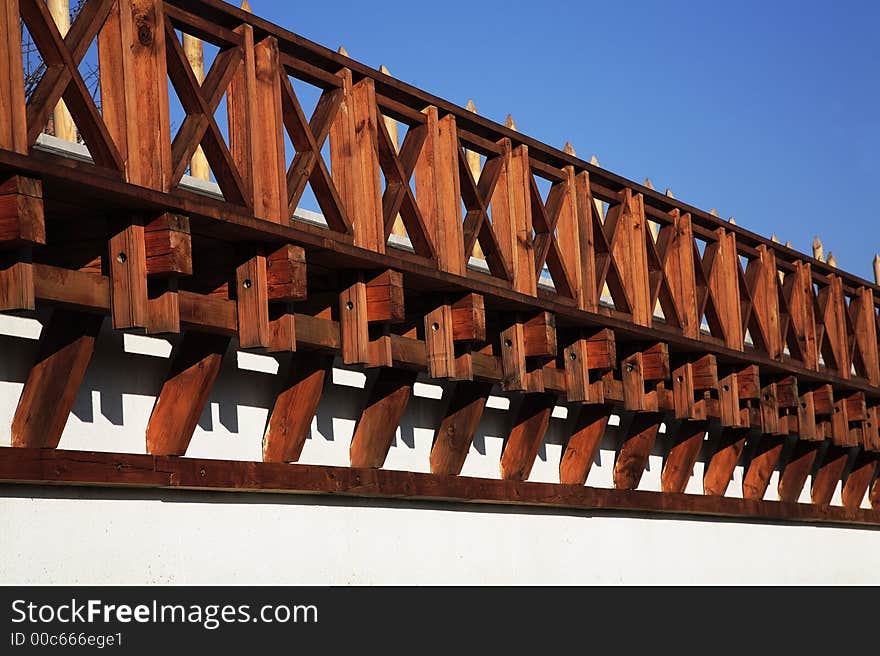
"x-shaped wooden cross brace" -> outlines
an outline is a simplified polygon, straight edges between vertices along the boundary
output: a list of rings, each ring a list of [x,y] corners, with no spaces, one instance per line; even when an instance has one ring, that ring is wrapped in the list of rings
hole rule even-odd
[[[91,0],[85,4],[66,37],[62,37],[43,0],[20,0],[20,13],[34,42],[42,56],[47,69],[30,97],[27,107],[28,143],[35,142],[59,100],[63,98],[96,165],[122,171],[122,158],[101,116],[77,67],[111,10],[114,0]]]
[[[556,181],[551,187],[545,204],[541,197],[534,175],[529,175],[533,227],[535,234],[534,241],[535,273],[539,277],[546,262],[556,291],[561,296],[574,297],[574,290],[569,273],[559,252],[555,234],[556,228],[568,189],[568,180]]]
[[[172,179],[175,184],[180,181],[198,146],[201,145],[226,201],[251,208],[252,199],[238,171],[214,117],[214,112],[243,59],[240,45],[224,45],[219,51],[203,84],[198,83],[170,20],[166,16],[165,24],[168,73],[183,108],[187,115],[172,142]]]
[[[650,292],[650,308],[654,309],[658,301],[663,312],[666,323],[681,328],[682,324],[681,315],[675,302],[666,274],[666,264],[674,234],[675,226],[667,225],[660,228],[656,241],[650,228],[645,230],[646,249],[648,261]]]
[[[503,167],[503,158],[499,156],[488,157],[480,175],[479,185],[474,179],[467,161],[467,157],[460,143],[458,151],[461,196],[467,211],[463,223],[463,230],[465,253],[468,258],[473,251],[478,239],[492,275],[509,281],[513,278],[510,268],[500,249],[497,239],[488,216],[489,204]]]
[[[327,167],[321,155],[321,150],[329,133],[332,122],[341,104],[343,93],[342,89],[329,89],[322,94],[315,108],[311,120],[307,121],[284,66],[280,69],[283,122],[296,152],[287,173],[287,179],[289,212],[292,216],[309,182],[329,227],[333,230],[347,234],[352,233],[352,226]]]
[[[431,259],[436,257],[435,248],[410,186],[410,180],[426,137],[426,129],[424,125],[413,126],[408,130],[398,156],[384,121],[378,121],[378,153],[380,165],[385,175],[386,188],[382,198],[384,231],[385,239],[391,234],[396,215],[400,214],[415,253]]]
[[[617,240],[619,220],[623,207],[623,203],[611,205],[603,222],[598,209],[590,197],[588,205],[592,216],[595,251],[597,292],[600,297],[604,286],[607,283],[616,310],[627,313],[631,312],[632,305],[625,287],[621,273],[616,260],[613,255],[613,250]]]
[[[700,253],[695,240],[692,242],[694,262],[700,265],[694,267],[697,304],[697,315],[700,321],[705,316],[711,334],[721,339],[726,339],[726,332],[717,310],[717,304],[709,282],[714,265],[713,261],[712,250],[708,244],[705,250],[709,257],[703,257]]]
[[[736,271],[741,322],[740,329],[743,336],[749,331],[754,345],[761,350],[766,349],[767,340],[762,326],[753,312],[754,303],[753,296],[754,283],[750,285],[738,260],[733,264]],[[717,313],[718,300],[714,296],[711,285],[707,285],[706,292],[702,301],[705,305],[707,322],[713,335],[722,336],[726,339],[726,328],[719,319]],[[702,260],[702,267],[697,267],[698,272],[703,271],[705,281],[711,280],[717,259],[718,242],[710,242],[706,247]],[[700,256],[695,247],[695,257]]]

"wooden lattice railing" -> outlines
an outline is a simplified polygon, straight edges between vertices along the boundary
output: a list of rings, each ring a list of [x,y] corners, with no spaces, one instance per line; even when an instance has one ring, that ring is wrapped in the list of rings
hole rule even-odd
[[[41,304],[55,305],[11,426],[13,449],[2,450],[1,479],[287,489],[877,523],[880,519],[878,287],[455,106],[217,0],[89,0],[63,38],[40,0],[5,0],[0,18],[0,311],[29,314]],[[351,470],[245,463],[194,465],[181,461],[232,336],[243,349],[297,353],[265,428],[264,460],[287,464],[298,459],[333,358],[381,370],[351,442]],[[117,329],[184,334],[146,430],[147,456],[103,456],[54,451],[92,353],[102,315]],[[432,475],[366,471],[382,466],[418,372],[456,382],[431,453]],[[493,385],[526,395],[504,445],[500,482],[457,477]],[[561,460],[559,485],[525,484],[555,404],[567,403],[579,413]],[[611,491],[583,487],[612,410],[633,416],[622,434]],[[37,140],[62,97],[88,150],[88,158],[70,159],[41,148]],[[635,492],[663,421],[670,424],[661,493]],[[20,19],[47,65],[44,75],[26,100],[23,86]],[[721,424],[721,436],[706,463],[703,496],[683,495],[710,423]],[[181,31],[217,48],[203,85],[198,84],[181,45]],[[201,144],[220,193],[208,196],[180,183]],[[100,67],[100,111],[83,82],[78,66],[95,39]],[[293,216],[308,184],[327,227],[304,223]],[[724,498],[733,470],[740,460],[745,467],[742,499]],[[411,251],[388,244],[398,214],[406,227]],[[295,89],[310,84],[319,100],[310,119]],[[407,133],[398,150],[381,117],[402,122]],[[761,502],[777,468],[780,502]],[[484,162],[477,180],[468,165],[466,150],[480,153]],[[795,504],[811,474],[813,504]],[[176,96],[185,115],[175,122],[170,99]],[[841,480],[843,507],[829,506]],[[469,258],[478,242],[486,266]],[[217,122],[225,94],[227,123]]]

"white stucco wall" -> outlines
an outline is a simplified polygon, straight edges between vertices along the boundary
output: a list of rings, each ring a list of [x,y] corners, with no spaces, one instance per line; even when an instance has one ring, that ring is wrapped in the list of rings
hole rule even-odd
[[[0,486],[0,583],[417,583],[880,582],[880,532],[874,530],[564,512],[541,510],[266,495],[8,486]],[[144,430],[156,395],[169,363],[172,342],[112,333],[105,323],[94,358],[63,435],[60,448],[144,453]],[[258,460],[264,425],[283,361],[240,352],[232,347],[195,433],[188,456]],[[345,465],[355,420],[363,402],[367,375],[339,368],[327,386],[301,462]],[[433,432],[447,401],[444,386],[419,383],[385,467],[427,472]],[[8,427],[35,351],[40,322],[0,316],[0,445],[9,444]],[[509,399],[501,395],[492,398],[463,470],[465,475],[497,477],[503,437],[510,421]],[[555,482],[567,418],[566,408],[559,407],[530,479]],[[616,436],[610,431],[587,483],[610,487]],[[640,488],[659,489],[662,449],[662,434]],[[699,493],[702,470],[699,464],[687,490]],[[738,469],[729,493],[738,494],[742,471]],[[776,475],[767,496],[775,495]]]

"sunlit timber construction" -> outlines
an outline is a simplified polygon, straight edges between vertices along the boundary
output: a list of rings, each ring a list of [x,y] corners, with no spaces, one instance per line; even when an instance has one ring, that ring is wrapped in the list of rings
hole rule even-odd
[[[692,205],[578,158],[570,144],[562,151],[520,133],[510,114],[503,125],[358,62],[224,3],[177,0],[87,0],[68,31],[42,0],[12,0],[0,14],[0,249],[0,312],[27,317],[51,309],[10,426],[11,446],[0,449],[0,480],[346,494],[880,525],[880,360],[878,354],[878,286],[838,268],[817,240],[813,258]],[[146,453],[80,453],[57,448],[106,317],[116,332],[180,336],[142,438]],[[287,354],[282,386],[268,414],[260,462],[187,458],[190,442],[230,345],[259,353]],[[368,372],[376,380],[354,427],[347,468],[298,463],[334,360]],[[418,375],[448,384],[426,471],[420,473],[384,467]],[[495,479],[459,475],[492,390],[515,399]],[[563,405],[572,418],[555,482],[528,481],[554,408]],[[611,486],[585,486],[611,415],[622,418]],[[48,66],[30,96],[24,91],[20,18]],[[95,38],[100,68],[100,112],[84,84],[78,66]],[[52,115],[59,131],[66,106],[82,145],[56,146],[43,133]],[[663,451],[661,489],[637,491],[652,452]],[[308,186],[321,209],[305,220],[298,206]],[[684,493],[699,458],[703,458],[701,493]],[[308,116],[296,86],[309,85],[319,98]],[[744,470],[738,495],[728,491],[738,462]],[[217,111],[225,97],[227,123],[218,124]]]

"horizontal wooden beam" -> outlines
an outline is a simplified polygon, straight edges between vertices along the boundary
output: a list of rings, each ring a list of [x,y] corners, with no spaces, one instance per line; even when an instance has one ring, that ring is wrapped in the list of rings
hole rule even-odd
[[[556,314],[558,322],[575,323],[585,327],[612,328],[618,335],[618,340],[664,341],[674,350],[711,352],[725,361],[744,365],[753,363],[774,372],[794,374],[803,381],[832,384],[850,392],[863,391],[868,398],[880,399],[880,392],[866,380],[855,377],[846,379],[827,370],[814,371],[792,360],[781,362],[756,351],[743,352],[728,348],[710,339],[689,339],[675,329],[655,322],[650,328],[635,325],[625,317],[600,308],[600,312],[581,311],[570,302],[540,294],[534,297],[518,293],[489,276],[470,270],[468,277],[457,276],[437,270],[423,258],[401,251],[390,254],[376,253],[353,246],[345,236],[335,233],[330,240],[326,230],[296,222],[292,225],[282,225],[256,219],[223,202],[183,191],[173,194],[165,194],[126,183],[91,166],[70,162],[70,166],[58,167],[58,158],[38,151],[26,156],[0,149],[0,171],[20,172],[43,178],[44,196],[51,194],[68,197],[87,186],[90,190],[90,202],[109,202],[138,211],[153,210],[189,215],[193,234],[207,234],[217,238],[255,241],[277,246],[292,243],[333,253],[340,268],[382,269],[392,266],[422,285],[441,285],[460,293],[477,293],[484,296],[487,308],[501,304],[507,309],[530,312],[547,311]]]
[[[875,526],[880,525],[880,509],[851,508],[673,493],[609,489],[570,485],[452,476],[380,469],[236,461],[112,453],[2,447],[0,451],[0,482],[33,484],[106,486],[325,495],[382,498],[429,502],[444,501],[560,508],[576,514],[585,511],[631,512],[735,518],[745,520]]]

